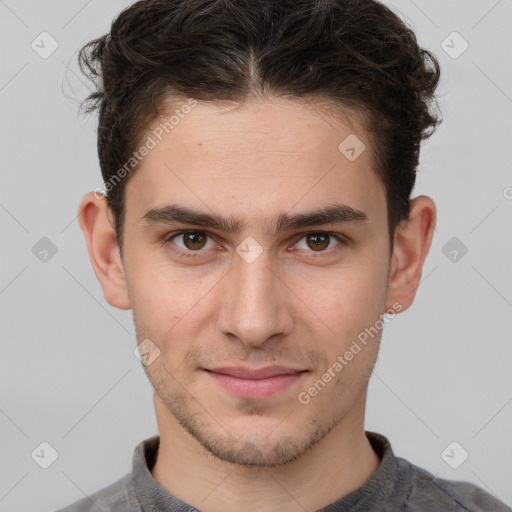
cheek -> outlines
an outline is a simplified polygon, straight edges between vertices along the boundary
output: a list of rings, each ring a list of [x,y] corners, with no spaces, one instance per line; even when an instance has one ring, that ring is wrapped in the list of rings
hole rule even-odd
[[[384,308],[386,295],[384,274],[377,266],[364,265],[345,268],[336,272],[332,272],[323,278],[316,280],[315,289],[308,295],[304,290],[305,303],[311,305],[321,318],[325,318],[327,325],[332,326],[334,331],[340,334],[353,326],[363,326],[369,322],[373,322],[375,318]]]
[[[372,265],[362,265],[358,267],[345,268],[336,275],[332,275],[317,287],[314,296],[305,301],[318,316],[314,321],[318,327],[317,332],[324,332],[322,347],[329,360],[329,366],[333,365],[339,356],[343,358],[343,369],[335,371],[337,381],[343,380],[354,372],[365,374],[367,368],[372,366],[375,359],[382,330],[382,314],[385,308],[385,277],[374,261]]]
[[[143,272],[131,273],[129,291],[131,304],[139,344],[144,338],[149,338],[159,346],[160,350],[165,352],[168,345],[165,341],[182,327],[183,320],[191,308],[186,297],[183,296],[183,285],[167,278],[165,272],[151,272],[146,268]]]
[[[167,367],[177,369],[190,352],[196,340],[201,338],[201,333],[209,319],[214,295],[212,288],[219,277],[211,275],[211,279],[193,279],[180,269],[175,267],[171,268],[168,264],[157,263],[153,265],[148,265],[149,257],[145,264],[138,267],[138,272],[130,272],[130,296],[135,324],[139,343],[146,338],[152,340],[159,348]]]
[[[162,257],[154,258],[148,251],[147,255],[142,254],[130,261],[130,293],[139,313],[156,318],[166,318],[166,323],[172,325],[174,320],[183,317],[198,300],[198,296],[201,292],[202,286],[200,282],[188,279],[186,272],[162,260]]]

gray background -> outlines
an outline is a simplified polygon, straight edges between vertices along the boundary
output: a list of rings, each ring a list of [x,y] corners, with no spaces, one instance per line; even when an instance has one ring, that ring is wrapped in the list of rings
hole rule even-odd
[[[2,232],[0,275],[1,354],[0,361],[0,512],[52,511],[108,485],[130,470],[134,445],[157,432],[150,385],[134,355],[135,335],[130,311],[119,311],[108,305],[94,276],[76,216],[80,198],[101,183],[95,143],[95,118],[83,119],[77,116],[78,101],[89,91],[76,68],[76,52],[84,43],[108,30],[112,18],[131,1],[59,0],[46,1],[0,0],[0,62],[1,154],[0,221]],[[416,31],[420,44],[434,51],[441,61],[443,77],[439,93],[445,123],[423,149],[415,195],[431,195],[438,208],[438,226],[413,308],[397,316],[384,330],[381,352],[370,385],[366,428],[388,435],[397,454],[443,478],[473,481],[512,506],[512,437],[511,315],[512,311],[512,179],[510,149],[512,118],[511,30],[512,4],[511,0],[438,0],[426,2],[399,0],[385,2],[396,9]],[[55,448],[59,458],[47,469],[42,469],[30,456],[43,440]],[[60,45],[53,54],[44,60],[30,46],[46,30]],[[470,46],[458,59],[451,56],[440,45],[457,30]],[[42,262],[31,249],[45,236],[58,248]],[[460,463],[463,448],[470,457],[455,470],[445,462]],[[459,39],[448,39],[452,54],[462,49]],[[458,444],[448,457],[440,455],[455,440]],[[462,257],[461,243],[469,250]]]

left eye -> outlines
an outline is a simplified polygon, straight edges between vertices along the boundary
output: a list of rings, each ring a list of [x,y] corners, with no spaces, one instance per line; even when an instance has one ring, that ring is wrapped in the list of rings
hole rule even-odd
[[[329,247],[331,239],[335,238],[338,242],[337,246],[342,242],[340,238],[333,234],[322,232],[315,232],[311,233],[308,233],[299,240],[299,244],[303,240],[305,240],[306,246],[315,250],[312,252],[323,252]]]

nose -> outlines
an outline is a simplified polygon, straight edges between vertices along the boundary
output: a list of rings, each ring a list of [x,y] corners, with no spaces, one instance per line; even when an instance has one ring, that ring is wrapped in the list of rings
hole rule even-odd
[[[271,338],[275,341],[281,336],[289,334],[293,328],[293,318],[291,308],[293,299],[291,290],[286,286],[276,270],[272,267],[268,251],[264,250],[262,254],[255,260],[249,263],[236,253],[230,270],[223,280],[220,290],[220,310],[218,318],[218,327],[221,332],[231,339],[235,338],[240,342],[252,347],[261,347]]]

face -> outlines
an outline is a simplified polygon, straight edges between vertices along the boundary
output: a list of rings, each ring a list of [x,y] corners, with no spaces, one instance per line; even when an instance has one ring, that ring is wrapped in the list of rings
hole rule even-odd
[[[207,449],[222,460],[245,465],[277,465],[295,460],[338,426],[363,410],[367,385],[377,356],[380,332],[362,343],[361,333],[382,321],[382,314],[388,310],[387,283],[390,261],[385,192],[371,167],[368,135],[305,105],[288,100],[258,100],[238,108],[199,103],[147,154],[126,187],[126,215],[124,229],[123,268],[139,344],[147,339],[159,349],[159,356],[145,369],[168,420],[178,422]],[[356,135],[368,148],[354,160],[348,159],[337,147],[350,135]],[[338,216],[305,220],[311,213],[337,206]],[[229,222],[204,225],[205,216],[224,218]],[[183,210],[191,210],[205,215],[192,219]]]

